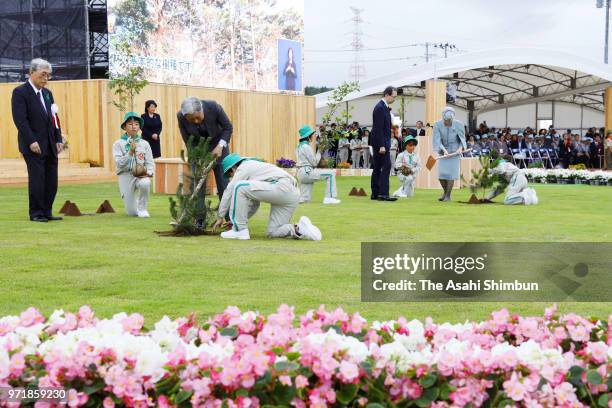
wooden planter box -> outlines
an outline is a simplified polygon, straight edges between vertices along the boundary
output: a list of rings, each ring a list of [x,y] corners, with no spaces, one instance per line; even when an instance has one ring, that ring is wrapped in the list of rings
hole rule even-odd
[[[154,193],[171,194],[176,194],[179,184],[183,182],[183,193],[189,192],[188,177],[190,174],[190,169],[188,163],[183,162],[180,158],[159,158],[155,160]],[[216,184],[212,169],[206,181],[206,195],[216,195]]]

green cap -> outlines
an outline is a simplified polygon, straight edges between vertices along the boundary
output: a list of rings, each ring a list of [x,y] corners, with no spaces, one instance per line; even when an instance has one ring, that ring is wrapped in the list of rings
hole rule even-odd
[[[418,145],[418,141],[414,136],[410,135],[409,135],[405,137],[403,141],[404,144],[408,143],[410,141],[414,141],[415,145]]]
[[[237,153],[231,153],[222,160],[222,165],[224,174],[226,173],[233,167],[237,164],[246,159],[242,157]]]
[[[124,116],[124,118],[121,124],[121,127],[123,130],[126,123],[129,119],[134,118],[138,120],[141,129],[142,129],[144,125],[144,121],[141,116],[134,112],[127,112]]]
[[[299,139],[300,141],[309,137],[315,132],[309,125],[304,125],[303,127],[299,129]]]

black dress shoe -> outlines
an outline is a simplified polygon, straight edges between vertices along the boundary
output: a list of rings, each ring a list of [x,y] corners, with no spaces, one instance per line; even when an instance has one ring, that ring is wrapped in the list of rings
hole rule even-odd
[[[46,218],[50,221],[64,220],[63,219],[63,217],[55,216],[47,216]]]
[[[397,197],[381,196],[379,196],[378,199],[380,201],[396,201],[397,199]]]
[[[48,222],[48,219],[46,217],[38,216],[36,217],[31,218],[31,221],[38,222]]]
[[[377,200],[378,198],[378,196],[372,195],[371,196],[371,200]]]

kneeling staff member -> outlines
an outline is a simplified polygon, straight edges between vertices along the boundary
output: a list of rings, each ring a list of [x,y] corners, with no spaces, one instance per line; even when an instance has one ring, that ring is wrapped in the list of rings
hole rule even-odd
[[[295,178],[276,166],[253,159],[241,157],[238,153],[232,153],[224,158],[222,162],[223,171],[231,180],[224,193],[218,209],[217,220],[213,227],[213,231],[220,227],[224,222],[224,218],[228,213],[233,226],[232,230],[221,232],[221,238],[248,240],[250,236],[248,228],[248,219],[256,213],[261,202],[271,203],[267,232],[268,237],[290,237],[298,239],[321,240],[322,235],[319,229],[312,224],[306,216],[301,217],[297,224],[290,224],[291,217],[298,205],[300,195]]]

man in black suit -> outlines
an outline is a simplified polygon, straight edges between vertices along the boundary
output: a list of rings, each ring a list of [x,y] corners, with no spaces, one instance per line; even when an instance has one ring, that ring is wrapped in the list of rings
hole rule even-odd
[[[373,149],[372,166],[373,170],[371,178],[371,188],[372,192],[371,199],[383,201],[395,201],[397,198],[389,196],[389,178],[391,167],[390,153],[391,137],[391,117],[389,104],[393,103],[397,95],[397,89],[390,86],[383,91],[383,98],[376,105],[373,111],[373,122],[372,129],[370,133],[369,143]]]
[[[38,58],[31,61],[28,81],[14,89],[12,95],[12,116],[18,131],[18,145],[26,163],[28,173],[29,211],[30,220],[37,222],[47,222],[63,219],[52,215],[52,207],[57,192],[58,180],[58,156],[63,148],[61,132],[57,118],[52,93],[44,87],[51,78],[52,67],[48,61]]]
[[[216,167],[213,168],[219,199],[223,194],[228,181],[224,177],[221,163],[224,157],[229,154],[229,144],[233,130],[232,124],[222,106],[216,102],[211,100],[203,100],[193,97],[189,97],[182,102],[181,109],[177,114],[177,117],[180,133],[186,145],[190,136],[194,135],[194,143],[198,144],[200,137],[210,138],[210,142],[209,147],[211,152],[217,159]]]
[[[213,169],[216,183],[218,196],[220,201],[228,182],[223,173],[222,159],[229,154],[229,145],[233,129],[232,124],[222,106],[216,102],[211,100],[203,100],[193,97],[189,97],[184,100],[181,105],[181,110],[177,113],[177,117],[180,133],[186,145],[190,136],[194,136],[194,143],[198,144],[200,137],[210,138],[210,142],[209,146],[211,153],[218,159]],[[204,190],[202,190],[201,201],[200,205],[203,207],[204,203]],[[203,227],[200,221],[198,221],[198,227]]]
[[[426,132],[425,128],[423,126],[423,122],[419,120],[419,121],[416,122],[416,128],[411,131],[412,135],[416,137],[417,136],[425,136]]]

